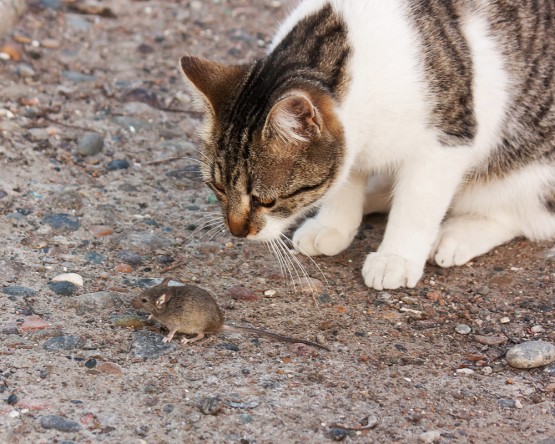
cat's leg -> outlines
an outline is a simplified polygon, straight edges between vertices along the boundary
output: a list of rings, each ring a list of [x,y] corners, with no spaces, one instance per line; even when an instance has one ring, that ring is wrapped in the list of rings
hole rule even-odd
[[[442,226],[431,255],[437,264],[443,267],[462,265],[475,257],[483,254],[517,236],[524,236],[533,240],[547,240],[555,238],[555,166],[547,164],[537,164],[528,166],[496,180],[492,179],[470,183],[461,190],[454,200],[450,215]]]
[[[309,256],[320,255],[333,256],[346,249],[352,241],[362,220],[367,177],[365,174],[352,173],[347,181],[329,197],[325,200],[317,215],[313,218],[307,220],[295,233],[293,237],[293,243],[296,249],[302,253]]]
[[[393,176],[384,174],[370,176],[367,182],[367,189],[363,209],[364,214],[381,213],[388,213],[391,207],[391,201],[393,186]]]
[[[414,287],[422,275],[425,263],[438,232],[440,224],[461,181],[471,158],[469,148],[456,149],[451,147],[434,146],[428,151],[419,153],[419,157],[406,162],[398,168],[393,194],[392,205],[384,238],[377,252],[368,255],[363,267],[363,275],[366,285],[378,290],[387,289],[395,289],[403,286]]]
[[[450,217],[443,223],[432,255],[436,263],[442,267],[450,267],[456,265],[463,265],[475,257],[486,253],[495,247],[511,240],[519,234],[518,229],[512,224],[506,225],[498,221],[474,215],[463,215],[456,217]]]

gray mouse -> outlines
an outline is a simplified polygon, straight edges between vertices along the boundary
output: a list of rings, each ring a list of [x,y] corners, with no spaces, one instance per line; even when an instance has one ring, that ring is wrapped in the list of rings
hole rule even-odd
[[[138,297],[134,298],[131,302],[133,308],[143,310],[150,313],[149,319],[155,319],[167,327],[170,331],[168,335],[164,337],[163,342],[170,342],[177,332],[196,336],[190,339],[184,338],[181,342],[185,344],[202,339],[205,335],[218,333],[223,330],[231,332],[249,333],[291,343],[301,343],[330,351],[329,348],[317,343],[269,332],[261,329],[225,324],[224,317],[215,300],[206,290],[193,285],[169,286],[171,278],[167,277],[159,284],[142,292]]]

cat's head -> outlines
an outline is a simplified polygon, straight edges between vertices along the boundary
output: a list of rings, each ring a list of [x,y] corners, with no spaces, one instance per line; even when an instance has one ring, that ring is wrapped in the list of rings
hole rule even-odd
[[[214,192],[220,201],[224,218],[233,235],[260,240],[270,240],[276,238],[297,219],[317,204],[339,177],[344,161],[344,143],[342,126],[334,111],[336,104],[331,95],[300,79],[293,79],[285,84],[272,84],[272,74],[261,64],[227,66],[196,57],[186,56],[181,59],[181,68],[205,117],[200,133],[204,144],[200,161],[204,181]]]

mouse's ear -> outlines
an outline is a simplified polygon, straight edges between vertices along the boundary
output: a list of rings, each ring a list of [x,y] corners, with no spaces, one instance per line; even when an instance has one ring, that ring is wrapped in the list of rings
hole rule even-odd
[[[162,286],[167,287],[169,283],[172,279],[171,277],[167,277],[165,278],[164,278],[162,282],[158,285]]]
[[[163,309],[171,299],[171,293],[167,292],[166,292],[157,298],[155,304],[157,309]]]

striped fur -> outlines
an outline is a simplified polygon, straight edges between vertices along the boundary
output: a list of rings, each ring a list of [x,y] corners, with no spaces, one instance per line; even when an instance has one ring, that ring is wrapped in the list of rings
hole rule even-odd
[[[367,257],[362,274],[367,285],[377,289],[416,285],[428,256],[443,266],[459,265],[520,234],[536,240],[555,238],[555,2],[551,0],[304,0],[279,28],[267,55],[249,65],[229,67],[191,57],[181,59],[185,76],[204,104],[207,117],[204,148],[208,162],[202,174],[220,199],[224,215],[233,234],[260,240],[273,240],[313,206],[321,207],[316,217],[305,222],[292,238],[297,248],[307,255],[336,254],[349,246],[366,209],[390,209],[388,226],[380,249]]]

